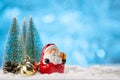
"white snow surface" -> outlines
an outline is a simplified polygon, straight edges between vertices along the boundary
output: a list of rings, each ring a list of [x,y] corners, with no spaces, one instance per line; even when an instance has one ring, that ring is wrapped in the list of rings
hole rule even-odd
[[[0,71],[0,79],[5,80],[12,79],[17,80],[15,79],[19,80],[17,79],[21,80],[25,79],[36,80],[50,80],[48,79],[53,80],[64,80],[62,79],[67,80],[75,80],[73,79],[82,80],[87,80],[85,79],[89,80],[93,79],[91,80],[102,80],[100,79],[109,80],[107,79],[112,80],[120,80],[120,66],[103,66],[95,65],[87,68],[83,67],[77,66],[66,65],[65,68],[65,72],[63,74],[59,73],[45,74],[41,74],[38,72],[34,75],[33,76],[29,76],[21,74],[14,74],[10,73],[4,74],[1,68]]]

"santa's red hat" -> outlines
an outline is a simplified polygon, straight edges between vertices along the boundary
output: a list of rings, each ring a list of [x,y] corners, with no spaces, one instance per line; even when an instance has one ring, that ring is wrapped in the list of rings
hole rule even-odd
[[[47,44],[42,50],[42,57],[43,57],[46,51],[52,48],[57,48],[57,46],[55,44],[51,43],[49,44]]]

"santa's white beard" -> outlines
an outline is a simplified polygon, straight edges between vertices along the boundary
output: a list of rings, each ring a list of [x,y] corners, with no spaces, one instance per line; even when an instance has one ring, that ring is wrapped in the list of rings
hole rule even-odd
[[[44,60],[47,59],[49,59],[50,62],[56,65],[59,64],[63,63],[62,62],[62,59],[58,53],[52,53],[50,54],[45,54],[44,56]],[[44,61],[42,62],[45,64],[46,64]]]

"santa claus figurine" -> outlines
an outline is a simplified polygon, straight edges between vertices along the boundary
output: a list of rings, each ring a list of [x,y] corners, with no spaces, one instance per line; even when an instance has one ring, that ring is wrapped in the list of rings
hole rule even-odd
[[[40,64],[38,69],[40,73],[44,74],[47,73],[48,74],[56,72],[60,73],[64,73],[64,68],[66,61],[66,56],[63,52],[59,52],[59,51],[55,44],[48,44],[43,48],[42,53],[42,55],[40,60]]]

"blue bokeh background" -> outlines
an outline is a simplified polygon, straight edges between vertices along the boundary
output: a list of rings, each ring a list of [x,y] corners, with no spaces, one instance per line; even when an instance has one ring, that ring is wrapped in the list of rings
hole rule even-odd
[[[21,29],[21,25],[22,27],[24,17],[26,17],[28,23],[31,15],[33,18],[34,24],[35,26],[38,30],[40,34],[42,41],[44,45],[48,43],[55,43],[61,51],[65,52],[67,55],[67,64],[70,65],[91,66],[89,65],[99,64],[103,65],[112,64],[119,64],[120,62],[120,0],[0,0],[0,64],[1,64],[6,42],[9,29],[12,23],[13,18],[15,15],[18,21],[18,24]]]

